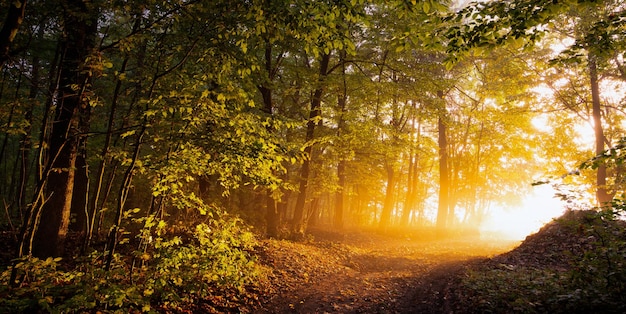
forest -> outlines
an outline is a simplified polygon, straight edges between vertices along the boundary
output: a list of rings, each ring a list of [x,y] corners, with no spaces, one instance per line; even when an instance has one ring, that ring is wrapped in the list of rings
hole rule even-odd
[[[474,2],[441,0],[115,0],[0,0],[0,199],[3,210],[0,219],[0,313],[104,313],[337,312],[502,312],[504,308],[526,313],[587,311],[620,312],[626,311],[626,227],[621,220],[626,209],[624,162],[626,158],[626,2],[619,0],[515,0]],[[363,279],[367,270],[388,267],[404,280],[430,280],[452,295],[428,301],[426,286],[412,286],[430,307],[415,308],[415,296],[392,308],[381,307],[389,300],[372,286],[367,307],[346,303],[348,278],[334,302],[322,298],[315,304],[288,299],[286,293],[302,293],[303,281],[317,287],[310,295],[321,295],[333,285],[327,279],[336,271]],[[481,239],[481,228],[497,209],[513,210],[538,186],[550,186],[567,209],[569,220],[554,221],[515,249],[497,239]],[[517,282],[509,292],[488,282]],[[455,281],[450,275],[463,277],[464,286],[440,286]],[[473,257],[492,258],[493,264],[469,263]],[[448,259],[457,266],[436,271]],[[537,247],[551,263],[537,260]],[[562,268],[556,258],[568,259]],[[578,286],[593,281],[587,290]]]

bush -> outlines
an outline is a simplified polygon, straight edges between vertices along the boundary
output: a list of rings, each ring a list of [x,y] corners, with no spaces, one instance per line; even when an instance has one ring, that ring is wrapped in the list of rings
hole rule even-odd
[[[569,274],[570,286],[572,293],[572,301],[576,302],[580,311],[588,310],[619,313],[626,311],[626,252],[626,240],[624,226],[624,222],[618,219],[621,209],[615,204],[622,204],[621,200],[616,200],[613,207],[598,212],[590,218],[583,231],[583,236],[594,240],[592,247],[581,256],[573,257],[572,268]]]
[[[581,213],[577,221],[561,221],[553,223],[560,228],[567,228],[570,239],[558,244],[563,252],[582,252],[582,254],[557,255],[562,257],[561,264],[534,262],[535,258],[541,259],[540,254],[551,255],[542,247],[534,247],[533,258],[520,257],[514,265],[492,265],[467,272],[463,282],[465,297],[473,312],[482,313],[502,313],[506,312],[525,313],[599,313],[624,313],[626,309],[626,241],[624,229],[624,222],[618,219],[619,213],[614,208],[596,212],[588,211]],[[534,241],[535,245],[558,240],[549,234],[540,232],[535,237],[549,237],[540,241]],[[528,254],[528,250],[517,253]]]
[[[246,231],[240,220],[235,218],[217,219],[196,226],[192,230],[179,229],[176,235],[168,235],[166,231],[167,225],[164,221],[150,217],[139,220],[145,225],[139,236],[141,248],[131,254],[122,255],[116,252],[111,268],[106,272],[104,268],[106,252],[95,251],[87,257],[74,261],[75,265],[68,271],[59,270],[60,258],[42,260],[32,257],[27,257],[15,262],[15,266],[0,273],[0,312],[7,313],[44,311],[54,313],[78,312],[99,310],[126,313],[132,310],[152,313],[155,309],[174,310],[216,293],[229,290],[242,291],[258,282],[262,273],[250,253],[257,243],[252,233]],[[11,271],[16,271],[17,281],[10,283]]]
[[[564,278],[557,273],[544,270],[526,267],[516,267],[509,265],[501,265],[500,267],[486,271],[469,271],[463,281],[464,287],[467,291],[467,296],[472,304],[472,313],[501,313],[505,312],[528,313],[546,313],[555,301],[554,297],[565,293],[562,284]]]

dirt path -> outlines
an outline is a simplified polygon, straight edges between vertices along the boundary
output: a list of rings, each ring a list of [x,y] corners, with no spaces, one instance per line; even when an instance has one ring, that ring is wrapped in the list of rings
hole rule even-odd
[[[476,241],[447,241],[429,242],[361,233],[346,235],[339,239],[329,239],[300,243],[269,240],[261,256],[261,262],[271,268],[267,297],[261,301],[264,313],[447,313],[455,309],[450,308],[451,289],[458,278],[457,274],[468,264],[506,251],[514,247],[512,243],[487,244]]]

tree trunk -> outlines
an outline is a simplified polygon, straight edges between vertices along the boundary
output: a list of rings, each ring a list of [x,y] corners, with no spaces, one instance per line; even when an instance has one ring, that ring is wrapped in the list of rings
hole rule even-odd
[[[320,197],[316,197],[312,200],[309,213],[309,216],[307,220],[307,227],[310,228],[318,226],[320,218]]]
[[[264,55],[265,59],[265,70],[267,73],[267,82],[258,86],[258,88],[262,96],[263,102],[263,106],[262,111],[271,118],[273,114],[273,110],[272,89],[268,85],[274,78],[274,73],[272,59],[272,45],[269,40],[265,40],[265,47]],[[278,230],[280,223],[280,217],[274,195],[275,195],[274,191],[268,188],[265,195],[266,211],[265,215],[266,225],[266,235],[271,238],[278,238]],[[272,132],[272,127],[270,124],[267,128],[268,132]]]
[[[276,205],[277,209],[278,220],[279,222],[284,221],[287,216],[288,207],[292,192],[291,190],[284,190],[282,195],[280,199],[277,203]],[[283,180],[287,180],[288,175],[285,175],[283,179]]]
[[[601,106],[600,99],[596,57],[590,54],[588,62],[592,97],[592,113],[594,122],[595,144],[595,151],[596,155],[601,155],[604,151],[604,145],[605,139],[602,125]],[[614,195],[608,192],[606,179],[607,175],[606,165],[603,163],[597,167],[596,186],[596,197],[599,205],[601,206],[605,205],[611,201]]]
[[[96,214],[98,211],[99,202],[103,187],[105,170],[107,165],[115,121],[116,112],[122,83],[122,80],[118,78],[116,84],[113,94],[107,125],[107,131],[102,149],[100,155],[100,162],[97,169],[97,173],[95,181],[95,188],[87,213],[87,234],[83,246],[84,249],[90,246],[93,235],[96,218]],[[123,62],[119,73],[125,73],[129,57],[126,57]],[[133,29],[138,28],[139,25],[138,18]]]
[[[73,191],[71,209],[71,214],[74,219],[69,225],[70,230],[83,233],[86,233],[88,229],[88,203],[89,181],[88,168],[85,143],[84,142],[79,144],[78,154],[76,158],[75,169],[74,187]]]
[[[89,195],[89,167],[87,161],[87,140],[85,134],[88,134],[90,129],[90,119],[91,111],[87,103],[83,101],[79,109],[78,133],[80,134],[78,138],[78,152],[76,162],[73,194],[71,208],[71,213],[75,218],[74,222],[70,224],[70,230],[86,233],[89,227],[88,223],[89,215],[88,201]]]
[[[338,189],[335,195],[335,207],[333,223],[336,229],[342,229],[344,224],[343,218],[344,214],[344,206],[345,192],[346,186],[345,188],[346,175],[345,173],[346,161],[341,159],[338,163],[337,167],[338,185]]]
[[[335,228],[342,229],[343,225],[344,208],[346,172],[345,170],[347,162],[340,153],[337,168],[338,188],[335,194],[335,204],[333,222]],[[347,109],[347,88],[346,71],[345,60],[346,52],[342,51],[340,55],[342,82],[342,88],[341,93],[338,98],[338,105],[340,112],[337,128],[337,136],[339,139],[339,143],[342,143],[341,136],[343,135],[346,124],[344,116]]]
[[[280,215],[279,215],[276,201],[273,197],[272,192],[268,190],[265,197],[266,201],[266,233],[267,237],[272,238],[277,238],[279,234]]]
[[[419,142],[421,139],[420,123],[418,122],[416,131],[415,122],[415,116],[413,116],[411,122],[411,129],[412,133],[409,137],[411,147],[410,148],[408,162],[407,189],[406,196],[401,218],[401,225],[406,228],[409,224],[411,214],[413,211],[416,203],[417,163],[419,156],[418,149]],[[417,131],[415,136],[411,135]]]
[[[62,60],[57,103],[49,141],[49,150],[50,170],[46,179],[45,200],[41,209],[40,225],[35,234],[33,245],[33,255],[40,257],[61,256],[69,224],[70,213],[74,186],[76,159],[78,154],[79,132],[78,128],[81,108],[86,108],[88,103],[85,99],[85,94],[89,87],[90,71],[86,71],[84,62],[93,49],[97,30],[97,13],[86,3],[80,0],[69,0],[63,4],[67,7],[64,25],[66,35]]]
[[[306,199],[310,170],[310,165],[313,158],[312,154],[313,150],[312,140],[314,139],[316,121],[321,115],[321,104],[324,87],[324,81],[327,75],[330,58],[330,54],[325,54],[321,56],[318,82],[311,101],[311,105],[305,140],[307,146],[305,147],[304,152],[307,157],[304,161],[301,168],[299,182],[299,193],[296,202],[293,219],[292,231],[296,234],[303,235],[305,231],[304,212],[304,208]]]
[[[393,210],[394,205],[395,183],[395,171],[392,165],[386,165],[387,177],[387,183],[384,203],[379,223],[379,227],[382,229],[386,228],[390,226],[391,219],[391,215]]]
[[[105,251],[109,250],[105,261],[105,265],[104,269],[107,271],[110,270],[112,263],[114,254],[118,244],[119,231],[121,227],[122,219],[122,214],[125,208],[127,200],[131,191],[132,185],[132,181],[136,165],[139,158],[141,147],[143,142],[143,138],[148,130],[149,124],[147,117],[144,115],[142,124],[135,140],[132,158],[130,163],[124,173],[123,180],[119,190],[116,212],[113,226],[110,229],[107,238],[107,245]],[[161,76],[159,74],[155,74],[152,79],[150,87],[146,96],[147,100],[152,97],[158,80]],[[150,206],[149,213],[153,215],[154,203],[154,199],[153,197]],[[144,110],[148,111],[148,104],[146,104]],[[163,73],[171,71],[169,70]],[[101,219],[100,224],[102,220],[102,214]]]
[[[439,158],[439,172],[440,178],[439,197],[437,217],[436,226],[438,230],[442,231],[446,229],[447,225],[449,210],[449,184],[448,161],[448,156],[446,131],[445,116],[446,111],[444,107],[441,112],[438,121],[438,136]],[[438,96],[442,97],[442,93],[438,93]]]
[[[26,205],[27,195],[27,189],[29,182],[29,178],[31,173],[30,164],[32,144],[31,131],[33,123],[33,112],[35,108],[36,101],[35,100],[39,92],[41,80],[40,73],[41,62],[39,56],[34,56],[32,63],[33,64],[31,78],[31,84],[29,94],[29,101],[32,103],[25,113],[25,120],[29,122],[20,140],[20,153],[19,174],[18,189],[16,194],[17,208],[21,216]],[[55,66],[57,63],[57,56],[56,53],[53,59],[51,73],[55,72]],[[39,40],[43,38],[44,34],[43,28],[40,28],[37,34],[37,39]],[[54,49],[57,54],[59,49]],[[55,76],[51,74],[51,78]]]

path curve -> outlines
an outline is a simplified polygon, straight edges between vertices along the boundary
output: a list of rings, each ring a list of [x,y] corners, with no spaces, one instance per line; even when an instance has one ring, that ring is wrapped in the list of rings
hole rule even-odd
[[[260,300],[262,305],[261,313],[448,313],[459,309],[453,309],[454,286],[464,268],[471,264],[511,249],[515,243],[484,243],[474,239],[451,241],[418,241],[407,238],[362,233],[331,237],[315,241],[298,242],[267,240],[260,255],[260,262],[270,269],[268,281],[268,293]]]

